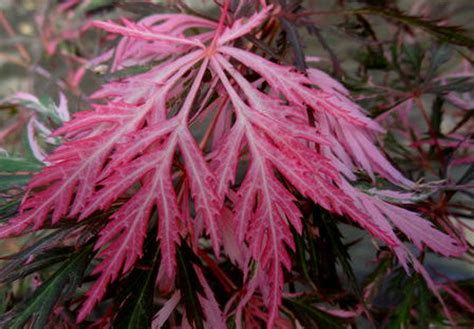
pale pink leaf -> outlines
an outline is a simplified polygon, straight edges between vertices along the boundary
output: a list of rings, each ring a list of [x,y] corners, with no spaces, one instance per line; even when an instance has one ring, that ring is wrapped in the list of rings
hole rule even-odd
[[[170,299],[166,302],[160,310],[154,317],[152,324],[152,329],[158,329],[163,327],[170,316],[178,304],[181,298],[180,290],[176,290],[173,294]]]

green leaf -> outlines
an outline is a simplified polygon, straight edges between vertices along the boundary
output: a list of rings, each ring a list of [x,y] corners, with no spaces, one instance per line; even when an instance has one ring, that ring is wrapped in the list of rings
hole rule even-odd
[[[120,307],[114,320],[114,328],[121,329],[150,328],[153,317],[153,302],[155,281],[159,266],[159,256],[160,250],[155,237],[151,236],[147,244],[144,255],[141,261],[140,267],[135,267],[128,277],[124,286],[125,288],[121,295],[119,303]]]
[[[0,222],[4,222],[3,221],[8,219],[15,214],[21,201],[19,199],[15,199],[7,201],[2,201],[4,200],[0,199]]]
[[[6,311],[8,307],[8,305],[10,301],[9,295],[11,287],[7,286],[0,288],[0,314],[4,314]]]
[[[0,172],[29,172],[41,170],[42,166],[38,161],[32,161],[28,159],[19,158],[15,157],[0,157]]]
[[[441,125],[443,118],[443,113],[442,109],[444,101],[442,98],[438,97],[437,96],[433,102],[431,117],[432,127],[437,136],[441,136],[442,135],[441,130]]]
[[[441,66],[449,61],[452,56],[452,48],[445,44],[435,47],[430,50],[430,63],[425,79],[430,80],[435,76]]]
[[[296,299],[284,298],[283,301],[283,305],[290,310],[295,314],[297,319],[301,322],[308,328],[314,328],[341,329],[346,327],[339,320],[324,312],[312,306],[311,305],[311,301],[305,298]]]
[[[74,251],[74,247],[62,247],[60,248],[55,248],[42,252],[34,257],[33,260],[22,264],[15,262],[18,266],[14,269],[10,266],[6,266],[2,268],[0,276],[0,282],[5,283],[9,283],[19,279],[24,278],[29,275],[36,272],[43,270],[55,264],[62,262],[66,260],[73,255]]]
[[[7,261],[3,263],[0,269],[0,283],[11,281],[11,277],[15,275],[18,271],[22,271],[23,268],[29,259],[38,257],[46,252],[46,250],[54,248],[63,238],[71,232],[74,228],[58,230],[40,239],[36,242],[30,246],[12,255],[7,256],[2,259]]]
[[[156,66],[156,63],[153,63],[153,62],[148,64],[131,66],[114,72],[105,74],[104,78],[108,82],[125,78],[135,75],[140,74],[147,72],[152,68]]]
[[[52,98],[46,95],[44,95],[39,97],[37,102],[29,100],[19,100],[19,104],[23,106],[36,112],[43,121],[49,119],[53,121],[57,125],[61,125],[62,121],[57,112],[56,111],[56,107],[54,102]]]
[[[474,164],[471,164],[468,168],[464,174],[459,180],[456,184],[457,185],[461,185],[466,184],[474,180]]]
[[[348,13],[354,14],[371,15],[381,16],[409,26],[417,27],[422,29],[426,32],[443,41],[454,44],[471,48],[474,47],[474,39],[466,34],[466,31],[462,28],[457,26],[441,25],[441,21],[439,20],[428,19],[423,17],[410,15],[398,10],[381,7],[367,7],[349,11]]]
[[[116,0],[90,0],[85,3],[85,7],[81,8],[83,12],[87,13],[92,12],[103,9],[103,8],[107,8],[113,5],[115,1]]]
[[[186,310],[186,314],[190,323],[199,329],[205,328],[203,322],[204,314],[197,295],[198,293],[205,295],[203,291],[193,267],[193,263],[197,263],[199,261],[192,251],[184,241],[181,247],[177,249],[178,270],[176,284],[182,295],[182,302]]]
[[[392,263],[392,255],[387,253],[382,255],[384,256],[379,256],[378,262],[376,268],[369,274],[365,280],[365,287],[369,286],[373,286],[374,291],[380,288],[378,287],[383,284],[385,278],[391,267]]]
[[[391,288],[399,287],[403,296],[401,301],[393,311],[390,323],[389,328],[396,329],[405,327],[414,320],[411,311],[413,308],[417,308],[416,318],[419,328],[427,328],[430,315],[429,304],[430,294],[425,282],[418,274],[415,274],[407,280],[406,276],[402,274],[400,277],[401,281],[396,285]]]
[[[394,311],[394,316],[390,322],[389,328],[394,329],[403,328],[409,319],[409,312],[412,306],[414,294],[413,282],[410,280],[409,282],[404,284],[402,289],[404,294],[403,295],[404,297],[401,303],[397,307]]]
[[[89,263],[93,250],[93,244],[81,247],[80,251],[73,256],[32,294],[23,304],[17,307],[11,320],[7,322],[6,329],[20,329],[24,328],[27,321],[31,319],[32,323],[29,328],[36,329],[40,329],[45,328],[54,307],[61,297],[74,291],[81,282],[82,276]]]
[[[368,46],[366,51],[360,51],[356,56],[359,61],[364,65],[366,69],[383,70],[388,68],[388,62],[382,50],[383,49]]]
[[[56,106],[54,100],[49,96],[40,96],[39,99],[41,105],[45,110],[46,108],[46,112],[44,115],[45,119],[49,119],[53,121],[55,125],[60,126],[63,122],[56,111]]]
[[[312,281],[314,282],[319,275],[319,269],[317,265],[319,262],[318,250],[316,240],[313,235],[309,234],[310,230],[312,230],[312,226],[309,225],[305,225],[305,231],[309,237],[308,239],[309,255],[310,273],[312,277]]]
[[[461,93],[464,92],[471,92],[474,88],[474,80],[467,78],[455,78],[453,79],[449,79],[443,83],[439,82],[429,87],[427,91],[436,94],[444,94],[452,91]]]
[[[35,156],[33,151],[30,145],[28,138],[27,130],[25,128],[22,134],[22,145],[25,151],[24,156],[25,160],[27,160],[31,162],[36,162],[40,165],[44,165],[43,163],[38,160]]]
[[[415,77],[413,78],[419,79],[420,77],[421,70],[424,57],[425,56],[424,51],[419,45],[415,43],[416,44],[410,45],[403,44],[402,48],[402,52],[404,61],[410,66],[409,68],[410,76]]]
[[[400,140],[390,131],[388,131],[386,135],[384,137],[384,147],[392,152],[393,152],[403,157],[407,157],[411,156],[411,151],[407,147],[400,143]]]
[[[19,187],[23,186],[27,184],[31,178],[31,175],[4,175],[0,174],[0,190],[7,190],[14,187]]]
[[[416,306],[418,310],[418,322],[420,328],[428,328],[430,320],[430,310],[429,306],[430,298],[430,292],[424,280],[421,280],[417,275],[417,283],[419,294],[417,301]]]
[[[306,252],[304,242],[304,237],[307,233],[306,227],[305,229],[304,227],[303,236],[299,235],[294,228],[291,228],[292,232],[295,242],[296,249],[295,250],[295,254],[296,264],[302,272],[306,280],[310,283],[314,282],[313,281],[309,272],[308,265],[308,263],[306,259]]]
[[[336,221],[331,218],[329,214],[323,213],[321,217],[322,227],[321,235],[325,234],[328,237],[332,251],[333,251],[336,258],[340,264],[342,268],[344,273],[348,279],[351,287],[355,294],[356,294],[360,301],[363,301],[362,291],[358,283],[351,264],[350,256],[347,250],[347,247],[343,244],[342,240],[342,235],[336,223]]]

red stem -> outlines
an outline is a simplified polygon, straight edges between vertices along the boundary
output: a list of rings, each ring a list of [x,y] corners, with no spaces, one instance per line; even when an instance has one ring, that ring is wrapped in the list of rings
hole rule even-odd
[[[218,26],[210,47],[212,49],[214,48],[218,38],[219,38],[223,31],[225,26],[225,20],[226,20],[230,5],[230,0],[225,0],[224,3],[223,7],[221,11],[221,15],[219,21]]]
[[[229,293],[233,290],[237,289],[237,287],[231,279],[227,275],[218,265],[204,250],[198,248],[197,252],[198,256],[200,256],[207,264],[209,268],[220,282],[223,286],[227,293]]]

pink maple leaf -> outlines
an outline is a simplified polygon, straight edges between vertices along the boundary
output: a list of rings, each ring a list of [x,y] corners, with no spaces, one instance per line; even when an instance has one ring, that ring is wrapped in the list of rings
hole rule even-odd
[[[248,277],[248,267],[243,260],[251,257],[258,265],[252,278],[250,294],[259,286],[268,310],[267,326],[271,328],[278,317],[284,283],[283,268],[292,269],[287,248],[295,248],[290,226],[300,233],[302,229],[301,214],[296,202],[297,197],[303,196],[331,212],[347,216],[397,251],[401,262],[414,260],[394,231],[395,226],[420,248],[425,245],[444,255],[459,255],[464,249],[454,239],[435,229],[426,219],[351,187],[355,170],[364,170],[371,176],[379,175],[401,185],[411,185],[383,156],[374,144],[373,137],[381,130],[377,123],[368,118],[343,87],[322,72],[310,70],[308,75],[296,71],[293,67],[278,64],[238,46],[235,41],[260,26],[272,15],[272,7],[268,6],[248,19],[240,19],[225,27],[228,0],[219,24],[199,18],[174,14],[153,16],[138,23],[123,21],[121,25],[113,22],[95,22],[97,27],[124,37],[117,47],[113,65],[114,69],[158,59],[163,61],[147,72],[103,85],[92,97],[105,101],[106,105],[94,105],[93,110],[79,113],[54,134],[65,138],[66,142],[47,158],[49,165],[30,182],[28,195],[21,206],[19,215],[0,227],[0,237],[18,235],[30,227],[34,230],[40,229],[50,217],[53,224],[65,217],[82,220],[97,211],[109,209],[116,203],[115,212],[100,233],[96,245],[101,262],[93,271],[100,276],[89,290],[77,321],[82,321],[104,295],[108,284],[129,271],[142,254],[143,243],[156,208],[161,254],[161,273],[172,279],[175,274],[175,250],[181,236],[209,236],[215,255],[238,243],[247,254],[243,256],[234,251],[232,256]],[[230,214],[236,238],[223,244],[222,217]],[[207,310],[219,308],[205,286]],[[244,72],[251,72],[259,77],[249,82]],[[184,32],[191,29],[205,30],[192,36]],[[308,111],[313,113],[316,122],[309,121]],[[245,169],[245,175],[238,175],[239,165]]]

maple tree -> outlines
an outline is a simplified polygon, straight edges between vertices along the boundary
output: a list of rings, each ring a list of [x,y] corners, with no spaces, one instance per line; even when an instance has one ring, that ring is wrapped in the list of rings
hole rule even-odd
[[[411,202],[414,183],[402,175],[387,159],[377,146],[376,137],[384,131],[381,125],[367,115],[343,85],[316,68],[299,69],[277,59],[259,48],[271,28],[284,14],[282,7],[261,1],[249,12],[246,1],[240,1],[238,7],[231,8],[231,1],[223,1],[219,22],[187,14],[156,14],[135,22],[129,20],[92,22],[94,27],[122,37],[113,48],[94,61],[96,65],[111,60],[112,73],[151,64],[145,71],[103,84],[91,97],[91,110],[78,112],[52,134],[63,141],[45,160],[47,165],[31,179],[17,215],[0,225],[0,239],[59,225],[68,225],[76,240],[87,239],[89,255],[78,254],[77,264],[94,257],[93,281],[88,288],[77,317],[78,323],[86,320],[120,277],[141,269],[136,265],[156,249],[160,260],[146,276],[151,285],[157,284],[163,292],[174,292],[155,318],[155,326],[162,325],[181,299],[189,298],[180,288],[179,275],[194,276],[203,288],[196,293],[202,306],[203,315],[194,315],[187,305],[181,320],[199,328],[202,316],[209,327],[223,327],[233,314],[237,325],[253,325],[263,318],[267,327],[286,326],[282,313],[285,273],[292,270],[291,254],[297,250],[295,236],[303,235],[309,207],[350,219],[392,250],[407,272],[412,268],[426,280],[428,286],[442,302],[437,286],[413,251],[404,242],[406,237],[420,250],[428,248],[444,256],[462,256],[468,246],[461,236],[442,229],[415,212],[405,209],[402,204]],[[183,264],[184,253],[199,255],[223,284],[236,291],[223,308],[217,300],[197,260],[192,266]],[[241,271],[242,288],[237,290],[216,265],[225,256]],[[376,188],[379,178],[392,183],[392,190]],[[355,185],[363,171],[370,189]],[[105,213],[108,219],[94,222],[94,216]],[[91,225],[96,233],[85,232]]]

